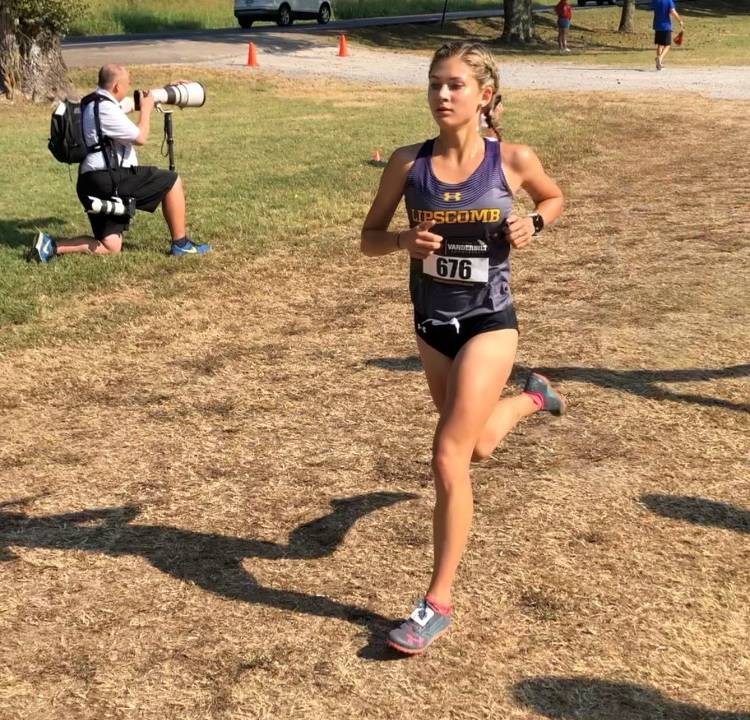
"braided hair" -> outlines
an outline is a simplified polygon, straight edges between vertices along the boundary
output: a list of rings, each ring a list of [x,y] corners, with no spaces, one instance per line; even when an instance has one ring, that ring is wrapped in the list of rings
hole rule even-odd
[[[449,58],[458,57],[470,67],[480,87],[491,86],[493,91],[491,99],[482,109],[482,116],[488,128],[500,139],[501,133],[500,123],[501,107],[500,82],[496,61],[487,47],[480,43],[458,42],[453,42],[444,45],[437,50],[432,59],[429,70],[430,76],[438,63]]]

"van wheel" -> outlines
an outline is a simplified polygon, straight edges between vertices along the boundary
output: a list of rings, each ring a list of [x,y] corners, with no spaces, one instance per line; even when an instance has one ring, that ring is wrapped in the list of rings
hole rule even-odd
[[[318,14],[317,21],[320,24],[326,24],[330,21],[331,17],[331,9],[329,4],[325,3],[321,7]]]
[[[293,21],[293,17],[291,7],[285,3],[281,5],[278,13],[277,24],[278,26],[285,27],[292,25]]]
[[[252,27],[254,20],[246,18],[238,18],[239,25],[244,29],[249,29]]]

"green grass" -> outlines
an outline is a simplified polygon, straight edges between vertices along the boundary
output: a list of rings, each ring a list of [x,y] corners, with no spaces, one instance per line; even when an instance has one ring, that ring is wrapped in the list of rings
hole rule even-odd
[[[175,116],[176,165],[186,184],[189,222],[194,238],[212,243],[218,252],[198,262],[167,258],[168,236],[161,214],[140,213],[127,237],[124,253],[110,257],[68,256],[45,267],[25,262],[24,255],[37,227],[61,237],[88,232],[88,222],[76,199],[74,178],[69,180],[67,166],[56,163],[47,150],[49,108],[0,105],[0,131],[10,162],[0,165],[0,328],[4,342],[32,337],[42,326],[46,310],[66,302],[66,298],[144,280],[168,297],[170,287],[180,286],[183,273],[198,272],[279,246],[335,252],[351,247],[378,182],[379,171],[367,163],[375,146],[388,154],[394,147],[429,136],[434,130],[420,90],[362,90],[353,103],[350,88],[333,85],[307,91],[283,82],[259,81],[249,74],[200,70],[190,76],[206,84],[209,101],[204,109],[180,112]],[[553,101],[511,102],[505,123],[510,133],[517,124],[524,126],[524,141],[540,147],[551,162],[571,144],[585,147],[585,126],[561,128]],[[151,142],[138,154],[143,164],[167,165],[159,153],[160,115],[154,115]],[[132,72],[135,85],[153,85],[164,78],[163,71],[142,68]],[[94,83],[92,74],[76,73],[73,78],[82,89]],[[399,106],[399,113],[379,113],[384,104]]]
[[[557,50],[555,18],[550,12],[535,15],[536,40],[529,46],[508,46],[497,42],[502,30],[502,19],[496,18],[445,23],[444,29],[437,26],[399,26],[367,28],[350,32],[352,38],[373,46],[408,51],[431,52],[443,42],[455,40],[479,40],[489,44],[498,56],[521,61],[560,60]],[[686,22],[686,44],[673,50],[672,63],[679,57],[680,64],[746,64],[750,61],[747,40],[750,35],[750,5],[740,0],[716,0],[716,2],[700,2],[684,3],[679,10]],[[629,35],[617,32],[622,8],[610,7],[582,10],[575,8],[568,42],[574,52],[565,61],[640,66],[652,62],[653,47],[652,12],[639,7],[635,14],[635,32]]]
[[[103,0],[87,0],[88,12],[73,24],[69,34],[75,35],[122,34],[229,27],[237,25],[233,12],[233,3],[229,0],[195,0],[187,4],[178,0],[128,0],[118,3],[110,3]]]
[[[70,31],[70,35],[86,35],[155,32],[173,30],[232,27],[237,25],[233,12],[233,0],[191,0],[187,3],[179,0],[128,0],[114,4],[101,0],[88,0],[89,11],[75,23]],[[341,19],[441,12],[444,4],[442,0],[333,0],[335,18]],[[499,6],[497,0],[450,0],[448,9],[453,11],[492,8]]]

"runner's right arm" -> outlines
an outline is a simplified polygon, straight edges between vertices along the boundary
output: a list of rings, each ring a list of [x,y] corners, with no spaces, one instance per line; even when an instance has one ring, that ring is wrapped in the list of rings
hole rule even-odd
[[[401,250],[408,250],[412,257],[423,258],[440,247],[442,241],[441,237],[428,231],[435,223],[431,221],[412,228],[396,232],[389,231],[388,228],[404,193],[407,177],[420,146],[416,145],[397,149],[391,157],[383,173],[378,191],[365,220],[361,235],[361,251],[368,256],[382,256]]]

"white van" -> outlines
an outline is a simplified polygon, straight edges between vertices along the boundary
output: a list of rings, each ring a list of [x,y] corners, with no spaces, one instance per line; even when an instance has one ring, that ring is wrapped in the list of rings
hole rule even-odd
[[[316,19],[318,23],[325,24],[331,19],[332,11],[330,0],[235,0],[234,14],[242,28],[250,28],[255,20],[273,20],[280,26],[289,26],[297,19]]]

